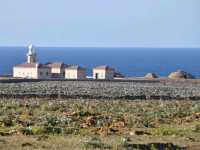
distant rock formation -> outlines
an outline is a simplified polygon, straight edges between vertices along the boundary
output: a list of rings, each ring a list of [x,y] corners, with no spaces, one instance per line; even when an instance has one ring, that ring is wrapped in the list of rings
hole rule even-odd
[[[147,73],[145,76],[146,79],[155,79],[159,77],[154,73]]]
[[[121,73],[117,71],[115,72],[114,73],[114,78],[124,78],[126,76]]]
[[[182,70],[177,70],[176,72],[172,72],[168,77],[168,78],[173,79],[194,79],[195,77],[189,73],[186,72]]]

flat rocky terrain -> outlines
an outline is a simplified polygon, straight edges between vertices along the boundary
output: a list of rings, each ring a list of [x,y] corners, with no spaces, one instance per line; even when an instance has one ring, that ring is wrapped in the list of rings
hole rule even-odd
[[[152,99],[163,100],[168,100],[172,99],[181,100],[196,100],[200,99],[200,80],[140,80],[124,81],[120,80],[118,81],[55,81],[21,82],[10,82],[0,83],[0,97],[12,98],[31,97],[37,97],[60,98],[77,98],[106,99],[141,99],[148,100]]]

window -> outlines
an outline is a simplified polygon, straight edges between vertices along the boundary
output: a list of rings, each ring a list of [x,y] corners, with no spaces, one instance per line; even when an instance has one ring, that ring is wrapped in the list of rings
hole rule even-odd
[[[46,72],[46,76],[50,75],[48,74],[50,73]]]
[[[40,72],[40,76],[44,75],[42,74],[44,73]]]

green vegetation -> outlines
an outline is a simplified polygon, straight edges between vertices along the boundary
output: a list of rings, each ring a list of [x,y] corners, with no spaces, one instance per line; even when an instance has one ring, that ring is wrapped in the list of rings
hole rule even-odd
[[[69,99],[60,101],[58,100],[24,99],[0,99],[0,149],[21,149],[29,147],[29,149],[120,149],[137,148],[158,149],[167,142],[169,146],[180,145],[180,147],[188,147],[191,149],[195,149],[196,147],[200,147],[200,101],[139,101],[117,100],[77,100]]]

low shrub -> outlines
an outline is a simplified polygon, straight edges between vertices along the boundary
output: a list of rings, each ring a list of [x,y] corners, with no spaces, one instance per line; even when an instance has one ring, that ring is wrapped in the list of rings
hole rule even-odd
[[[11,117],[7,116],[3,118],[2,121],[3,125],[6,127],[10,127],[14,125],[14,123]]]
[[[69,128],[64,128],[63,131],[63,133],[67,135],[68,134],[72,134],[76,135],[80,133],[80,129],[79,128],[67,127]]]
[[[110,149],[113,147],[107,144],[103,143],[102,143],[101,139],[100,139],[96,137],[92,138],[90,140],[86,141],[82,144],[82,147],[85,149]]]
[[[43,132],[45,132],[43,127],[38,126],[34,126],[33,125],[32,130],[33,135],[40,135],[45,133]]]
[[[198,125],[195,125],[194,130],[194,132],[200,133],[200,124],[196,124]]]
[[[49,134],[64,134],[66,132],[64,128],[56,126],[44,126],[42,131],[44,132],[42,133]]]
[[[33,132],[32,127],[28,126],[30,127],[22,127],[20,130],[22,134],[27,135],[33,135]]]
[[[6,136],[10,135],[9,130],[6,128],[0,128],[0,136]]]
[[[158,129],[154,129],[153,132],[154,135],[165,136],[183,136],[188,134],[189,131],[190,133],[190,130],[188,129],[184,129],[170,128],[156,128]]]

